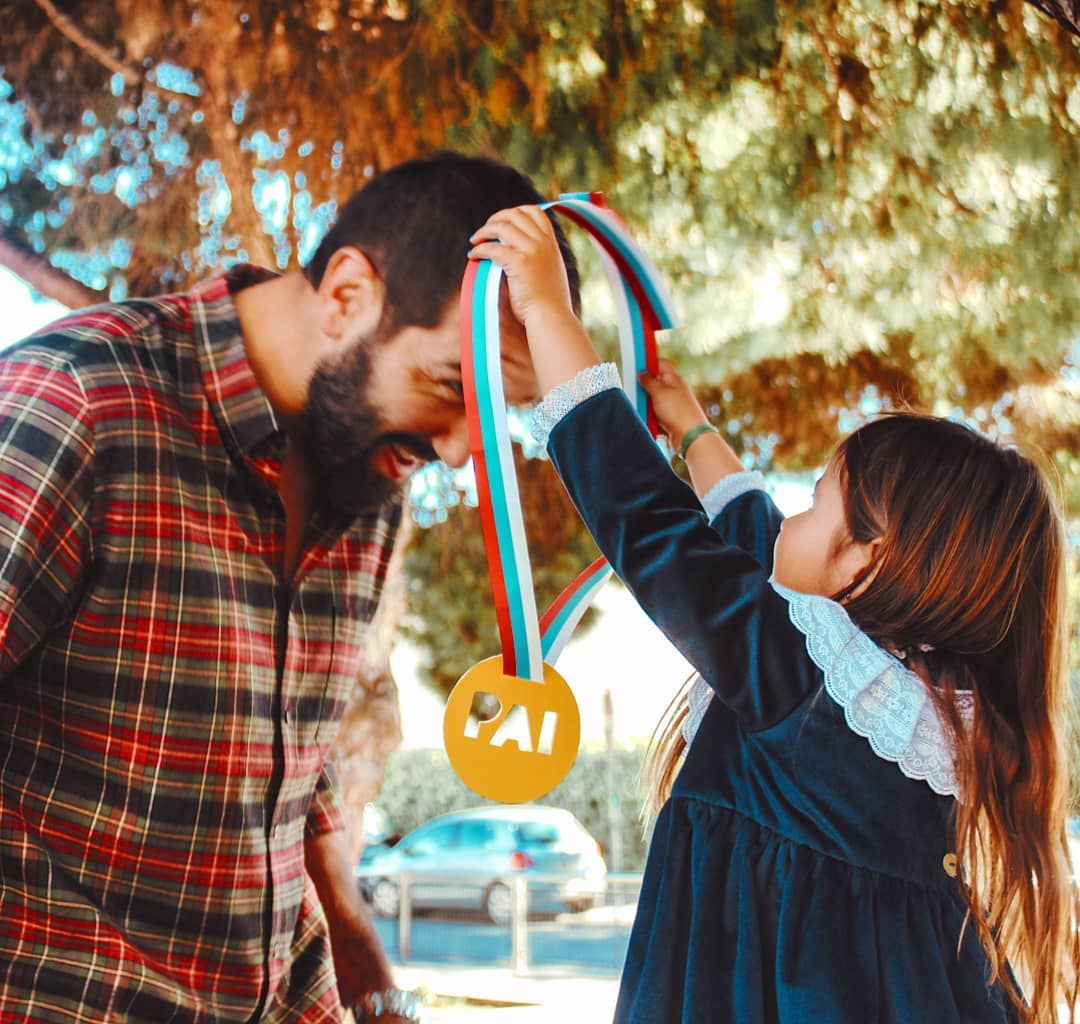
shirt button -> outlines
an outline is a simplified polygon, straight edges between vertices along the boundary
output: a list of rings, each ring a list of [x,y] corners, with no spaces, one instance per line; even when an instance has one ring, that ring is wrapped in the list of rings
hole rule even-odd
[[[284,712],[284,720],[286,724],[292,724],[295,716],[293,705],[290,704],[285,707]]]

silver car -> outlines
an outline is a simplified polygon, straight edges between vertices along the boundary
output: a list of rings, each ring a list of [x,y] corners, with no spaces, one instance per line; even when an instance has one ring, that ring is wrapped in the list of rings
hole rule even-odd
[[[394,847],[368,846],[355,870],[362,890],[379,916],[396,917],[400,910],[400,876],[407,871],[413,907],[431,909],[482,910],[493,923],[504,924],[511,919],[513,898],[509,882],[520,873],[528,879],[529,912],[576,911],[591,907],[604,891],[607,868],[598,842],[568,810],[530,805],[484,807],[446,814],[430,820],[407,834]]]

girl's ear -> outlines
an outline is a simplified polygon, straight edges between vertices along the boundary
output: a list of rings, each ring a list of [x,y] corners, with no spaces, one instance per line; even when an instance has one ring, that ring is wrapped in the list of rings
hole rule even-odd
[[[855,587],[848,597],[855,597],[862,593],[873,580],[877,572],[876,562],[879,554],[882,542],[879,537],[867,542],[850,541],[842,551],[839,557],[843,573],[847,578],[847,587]]]
[[[359,333],[367,334],[374,330],[380,322],[385,296],[384,284],[366,254],[356,247],[345,246],[336,250],[329,258],[317,291],[320,302],[320,329],[324,335],[334,341],[350,341]]]

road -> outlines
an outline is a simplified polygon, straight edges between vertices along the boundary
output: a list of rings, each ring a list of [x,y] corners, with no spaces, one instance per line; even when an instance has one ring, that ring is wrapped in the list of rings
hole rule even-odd
[[[590,971],[620,971],[625,954],[630,930],[629,920],[620,920],[609,913],[600,917],[586,913],[561,915],[553,920],[530,920],[528,924],[528,963],[530,968],[572,965]],[[455,916],[415,916],[412,923],[412,948],[410,962],[467,964],[475,966],[506,965],[512,956],[510,927],[491,924],[477,917]],[[400,961],[398,950],[398,924],[396,920],[376,919],[376,926],[384,947],[393,959]]]

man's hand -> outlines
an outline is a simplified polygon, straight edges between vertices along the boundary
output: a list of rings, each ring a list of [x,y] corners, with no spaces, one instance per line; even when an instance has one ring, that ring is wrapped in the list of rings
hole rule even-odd
[[[384,991],[394,985],[391,969],[374,926],[370,911],[360,894],[353,871],[346,833],[341,830],[305,839],[305,866],[314,883],[328,922],[335,969],[341,1002],[346,1008],[354,1005],[367,993]],[[407,1019],[394,1015],[383,1015],[378,1018],[380,1024],[412,1024]]]

